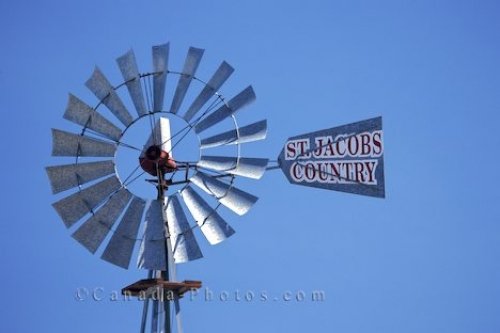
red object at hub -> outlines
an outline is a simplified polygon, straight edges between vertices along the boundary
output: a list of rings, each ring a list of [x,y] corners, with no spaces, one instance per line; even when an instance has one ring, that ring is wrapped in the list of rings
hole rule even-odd
[[[163,174],[170,173],[176,170],[177,168],[175,161],[171,159],[169,153],[163,151],[158,145],[153,145],[148,148],[145,153],[144,157],[140,157],[139,160],[141,168],[146,172],[151,175],[157,177],[159,171],[163,176]]]

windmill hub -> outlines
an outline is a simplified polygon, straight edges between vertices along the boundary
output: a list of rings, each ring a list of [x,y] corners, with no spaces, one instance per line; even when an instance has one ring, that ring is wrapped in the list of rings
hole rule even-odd
[[[148,147],[143,157],[139,157],[139,161],[141,168],[149,174],[154,176],[158,176],[158,173],[164,174],[173,172],[178,168],[174,160],[171,158],[169,153],[163,150],[157,145],[152,145]]]
[[[192,131],[186,134],[187,130],[182,130],[189,125],[180,117],[166,112],[155,113],[155,119],[151,116],[141,117],[125,130],[121,140],[129,146],[120,145],[117,150],[116,157],[116,165],[117,173],[123,181],[127,180],[127,189],[135,195],[149,199],[156,199],[156,193],[151,185],[159,185],[158,173],[166,182],[171,180],[172,184],[166,184],[172,193],[186,185],[186,174],[189,169],[188,178],[194,174],[191,166],[195,165],[200,157],[199,137]],[[128,147],[132,145],[135,149]],[[188,161],[191,168],[188,168]]]
[[[162,157],[165,157],[165,153],[166,154],[168,158],[169,154],[165,152],[164,153],[158,145],[151,145],[146,151],[146,156],[149,160],[156,161]]]

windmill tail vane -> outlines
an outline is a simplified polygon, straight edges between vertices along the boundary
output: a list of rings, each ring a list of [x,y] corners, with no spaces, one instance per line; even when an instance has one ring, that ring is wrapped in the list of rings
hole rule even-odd
[[[280,168],[292,184],[384,198],[383,145],[381,117],[288,138],[273,168],[267,158],[241,156],[242,145],[266,139],[268,121],[262,120],[239,126],[235,117],[257,98],[251,85],[232,97],[227,99],[219,91],[235,70],[224,60],[208,80],[201,80],[196,75],[204,53],[203,49],[189,47],[182,70],[174,71],[169,68],[170,47],[168,43],[152,47],[153,72],[140,73],[133,49],[116,59],[124,81],[114,87],[97,66],[85,84],[98,100],[93,108],[71,93],[63,118],[83,128],[78,134],[56,128],[52,130],[52,156],[71,159],[70,163],[46,167],[53,194],[62,195],[53,205],[66,227],[71,230],[71,236],[92,254],[99,252],[101,259],[125,269],[129,268],[135,248],[139,246],[137,266],[148,271],[148,277],[123,288],[123,294],[140,297],[144,302],[140,332],[146,332],[148,324],[152,332],[182,332],[180,300],[185,293],[202,287],[201,281],[193,280],[177,281],[175,266],[179,264],[202,258],[202,248],[198,243],[196,234],[201,232],[209,244],[215,245],[232,236],[236,231],[221,215],[222,209],[240,216],[246,214],[259,198],[235,186],[239,178],[260,179],[266,170]],[[196,137],[195,160],[183,159],[185,139],[189,135]],[[131,170],[123,171],[117,163],[118,149],[130,152]],[[139,183],[156,186],[156,197],[148,198],[133,187]],[[143,121],[148,127],[140,136],[130,136],[135,142],[129,142],[128,133]],[[175,85],[169,105],[165,101],[167,84]],[[172,315],[176,320],[172,327]]]
[[[288,180],[293,184],[326,189],[376,197],[385,197],[385,188],[383,158],[384,149],[383,142],[382,117],[374,118],[346,125],[295,136],[288,139],[278,158],[278,165],[282,170]]]

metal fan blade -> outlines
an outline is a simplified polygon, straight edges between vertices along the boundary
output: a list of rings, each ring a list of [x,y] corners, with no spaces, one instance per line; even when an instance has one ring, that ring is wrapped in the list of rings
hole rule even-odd
[[[197,193],[191,188],[187,186],[181,193],[183,199],[191,214],[196,221],[204,235],[206,237],[210,244],[214,245],[223,241],[235,233],[234,229],[224,221],[214,209],[210,207],[206,201]]]
[[[205,50],[197,48],[190,47],[187,55],[182,73],[180,76],[172,102],[171,107],[169,111],[175,114],[180,107],[188,89],[193,77],[194,76],[202,57]]]
[[[159,270],[166,271],[166,266],[165,225],[162,210],[162,203],[157,200],[153,200],[147,212],[145,222],[145,230],[143,239],[141,243],[138,266],[141,268],[151,270]]]
[[[67,227],[71,226],[86,214],[92,212],[92,210],[106,199],[110,195],[121,187],[121,184],[119,180],[116,176],[112,176],[106,179],[83,190],[77,192],[54,203],[53,206],[56,210]]]
[[[86,85],[103,104],[126,126],[130,125],[133,119],[116,92],[112,86],[104,75],[97,66],[90,79],[86,81]]]
[[[267,132],[267,120],[263,120],[240,128],[222,133],[205,139],[201,140],[201,149],[217,147],[224,145],[239,144],[251,142],[265,139]]]
[[[216,197],[219,201],[219,202],[239,215],[243,215],[249,211],[249,210],[258,199],[258,198],[250,194],[223,182],[202,172],[198,172],[189,180],[194,184],[206,192]]]
[[[234,72],[234,68],[224,61],[219,67],[212,77],[205,86],[193,102],[184,116],[185,122],[189,122],[193,117],[203,106],[219,89],[223,84],[230,76]]]
[[[140,76],[134,52],[131,50],[116,60],[120,69],[128,90],[137,112],[139,116],[144,115],[147,113],[143,92],[140,79]]]
[[[127,205],[130,201],[133,195],[127,189],[122,189],[116,193],[98,210],[73,233],[72,237],[76,240],[92,253],[95,253],[111,229],[115,222],[122,213]]]
[[[195,133],[200,133],[205,130],[211,127],[229,117],[235,113],[240,109],[254,101],[256,98],[253,88],[250,86],[231,99],[228,103],[224,105],[205,118],[194,127]]]
[[[128,269],[134,247],[137,237],[143,213],[146,203],[144,200],[138,197],[134,197],[112,237],[101,257],[104,260],[123,268]]]
[[[194,236],[193,232],[189,224],[185,214],[176,195],[168,197],[166,213],[168,227],[172,248],[173,255],[176,263],[182,263],[197,259],[204,257],[203,256]]]
[[[115,141],[119,141],[121,134],[121,130],[108,120],[92,108],[72,94],[69,94],[68,103],[63,117],[68,120],[82,126],[93,130]]]
[[[240,158],[234,157],[212,156],[202,156],[202,158],[198,161],[197,166],[203,168],[227,173],[255,179],[260,179],[266,170],[268,159],[256,158]]]
[[[53,156],[81,156],[104,157],[113,157],[116,150],[116,145],[114,144],[84,136],[55,129],[52,129],[53,148],[52,153]]]
[[[166,80],[168,71],[169,45],[169,43],[161,45],[153,46],[152,50],[154,74],[153,81],[153,111],[156,112],[162,111],[166,84]]]
[[[52,191],[55,194],[86,183],[93,180],[106,176],[115,172],[115,166],[112,160],[106,161],[74,164],[53,166],[47,167],[46,170],[51,183]]]

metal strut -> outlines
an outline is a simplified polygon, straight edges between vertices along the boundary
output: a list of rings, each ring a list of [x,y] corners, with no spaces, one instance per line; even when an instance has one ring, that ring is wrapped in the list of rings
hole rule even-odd
[[[182,333],[182,328],[180,325],[180,309],[178,301],[178,296],[177,292],[166,293],[162,290],[163,295],[162,300],[157,301],[162,303],[163,307],[163,315],[160,321],[160,325],[163,322],[162,328],[160,328],[160,333],[172,333],[171,320],[171,295],[173,295],[173,299],[176,303],[176,311],[178,319],[177,333]],[[175,266],[170,238],[165,209],[162,209],[163,220],[166,230],[165,236],[166,258],[166,270],[159,272],[161,278],[165,281],[176,281],[175,272]],[[165,181],[163,172],[158,172],[158,199],[164,206],[166,198],[165,193],[168,188]]]
[[[169,233],[165,211],[166,210],[162,208],[162,213],[164,223],[166,231],[165,235],[166,259],[166,270],[160,272],[160,277],[164,279],[165,281],[169,281],[174,278],[170,271],[174,264],[173,257],[172,249],[171,247]],[[163,310],[163,316],[162,320],[164,325],[164,330],[160,330],[160,332],[167,333],[172,333],[171,327],[170,308],[170,300],[167,294],[162,290],[163,295],[162,300]],[[164,174],[162,172],[158,172],[158,200],[162,203],[162,207],[165,203],[166,195],[165,197],[165,192],[167,189],[167,187],[163,185],[165,184]]]

